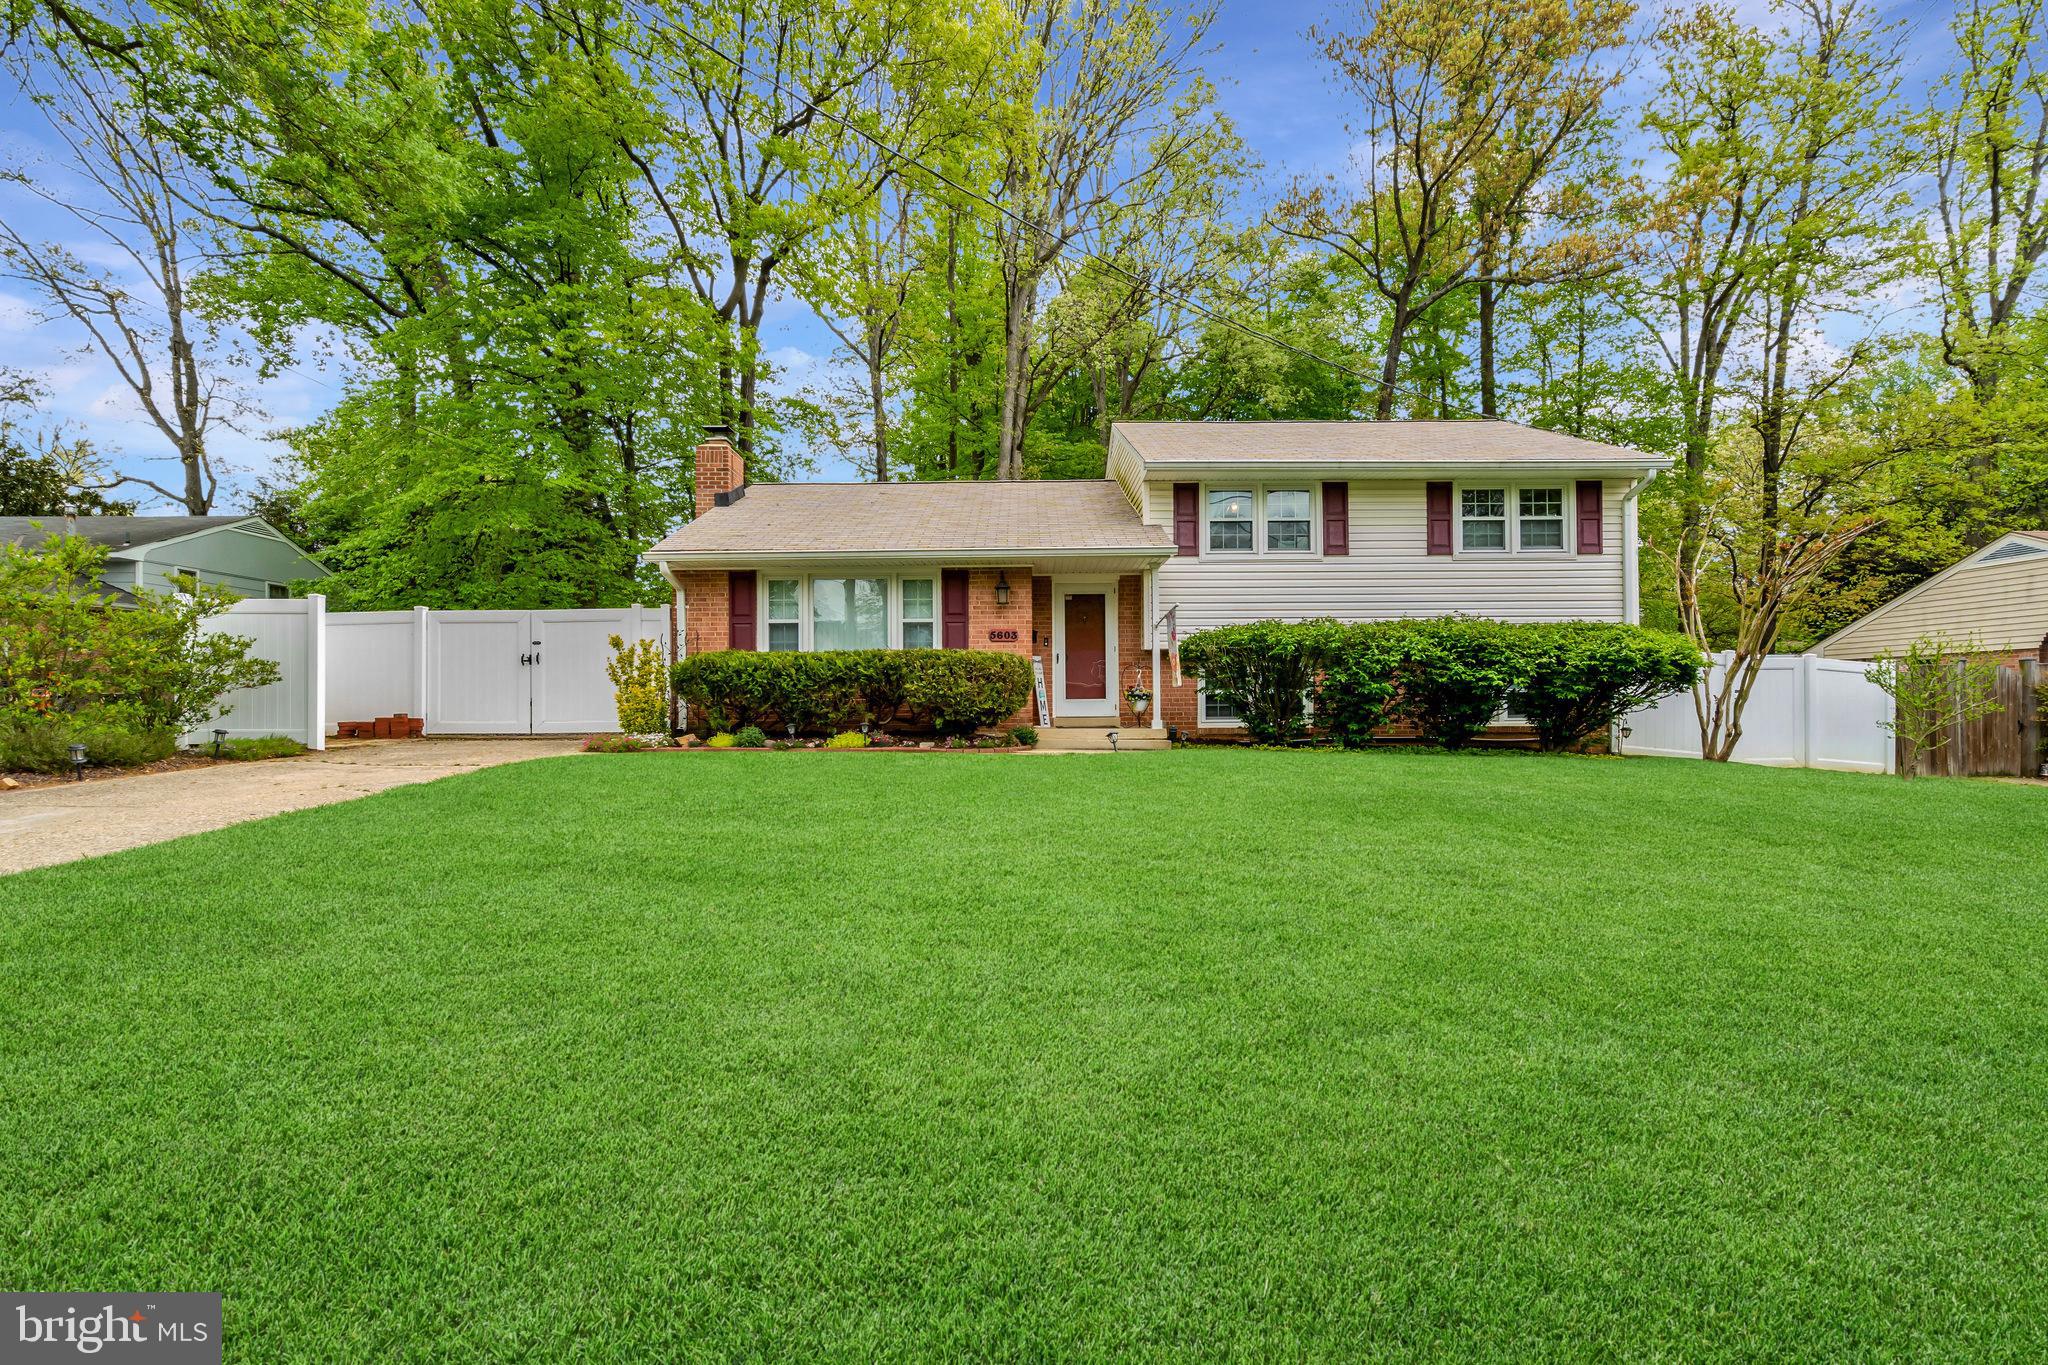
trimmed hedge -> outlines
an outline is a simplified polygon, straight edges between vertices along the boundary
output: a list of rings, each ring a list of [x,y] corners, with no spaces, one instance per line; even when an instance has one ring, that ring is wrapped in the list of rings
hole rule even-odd
[[[687,708],[687,725],[700,736],[733,731],[750,724],[795,725],[800,734],[832,734],[866,722],[878,726],[890,722],[907,706],[916,725],[943,735],[964,735],[1005,720],[1025,705],[1033,691],[1030,661],[1022,656],[997,652],[923,649],[802,652],[719,651],[691,656],[673,666],[673,686]]]
[[[1698,650],[1680,635],[1613,623],[1579,622],[1527,624],[1456,616],[1346,625],[1323,619],[1300,623],[1258,622],[1199,632],[1182,643],[1182,667],[1200,678],[1208,691],[1237,708],[1252,739],[1264,743],[1286,742],[1307,731],[1303,698],[1313,698],[1315,721],[1341,746],[1363,745],[1388,724],[1406,720],[1431,742],[1455,749],[1468,743],[1505,709],[1527,716],[1545,749],[1566,749],[1634,708],[1691,686],[1702,663]]]

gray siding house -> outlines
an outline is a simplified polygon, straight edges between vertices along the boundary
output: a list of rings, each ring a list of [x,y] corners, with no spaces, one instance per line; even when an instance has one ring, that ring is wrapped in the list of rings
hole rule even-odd
[[[0,518],[0,542],[34,545],[69,531],[109,548],[110,554],[101,582],[104,589],[126,595],[139,589],[162,594],[173,590],[170,575],[191,572],[200,582],[224,586],[246,597],[288,597],[293,581],[325,578],[331,573],[261,518],[246,516],[38,516]]]

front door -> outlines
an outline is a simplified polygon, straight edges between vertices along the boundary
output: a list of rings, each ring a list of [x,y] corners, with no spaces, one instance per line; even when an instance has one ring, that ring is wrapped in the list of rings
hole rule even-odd
[[[1057,690],[1056,713],[1070,715],[1116,715],[1113,687],[1114,664],[1109,623],[1114,599],[1108,591],[1062,588],[1057,593],[1059,608],[1055,645]]]

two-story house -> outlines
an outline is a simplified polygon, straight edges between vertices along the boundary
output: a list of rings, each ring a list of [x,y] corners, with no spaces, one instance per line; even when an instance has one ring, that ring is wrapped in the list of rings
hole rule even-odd
[[[1383,422],[1120,423],[1112,429],[1106,480],[860,484],[747,484],[740,455],[718,430],[697,451],[697,518],[646,553],[675,587],[683,654],[715,649],[974,648],[1029,654],[1040,660],[1053,724],[1230,733],[1237,719],[1172,668],[1172,642],[1204,627],[1262,619],[1363,621],[1461,612],[1510,620],[1636,620],[1636,497],[1670,460],[1619,447],[1499,421]],[[1137,683],[1158,699],[1142,717],[1123,698]]]

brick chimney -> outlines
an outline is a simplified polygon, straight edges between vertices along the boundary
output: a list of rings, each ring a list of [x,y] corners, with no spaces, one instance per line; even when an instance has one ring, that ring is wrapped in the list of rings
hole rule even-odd
[[[706,428],[706,439],[695,450],[695,505],[697,515],[702,515],[713,507],[733,500],[745,486],[744,459],[732,444],[730,426],[715,425]]]

